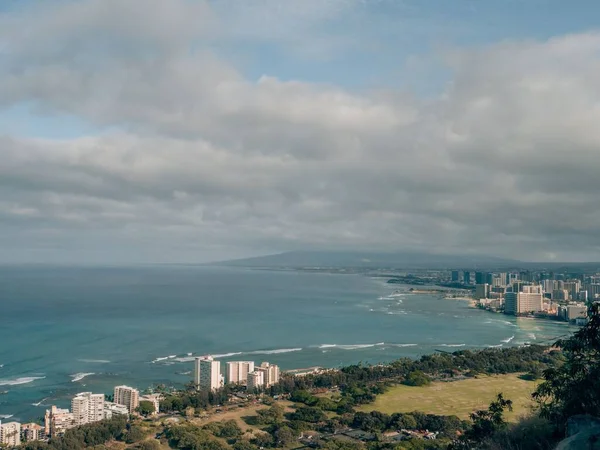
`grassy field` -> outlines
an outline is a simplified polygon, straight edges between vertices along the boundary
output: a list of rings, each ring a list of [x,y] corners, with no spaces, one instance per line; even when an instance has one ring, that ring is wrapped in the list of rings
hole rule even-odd
[[[377,410],[386,413],[420,411],[427,413],[441,415],[455,415],[466,420],[471,412],[480,409],[485,409],[498,393],[502,392],[504,397],[513,401],[513,413],[507,413],[507,419],[515,421],[519,416],[527,414],[532,406],[531,393],[535,390],[537,383],[520,379],[517,374],[496,376],[485,376],[453,382],[438,382],[422,387],[415,387],[400,385],[394,387],[384,394],[377,397],[375,402],[365,406],[360,410],[367,411]]]

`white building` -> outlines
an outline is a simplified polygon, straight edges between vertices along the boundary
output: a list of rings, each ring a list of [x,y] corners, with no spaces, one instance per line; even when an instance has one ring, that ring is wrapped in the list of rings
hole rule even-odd
[[[566,306],[566,310],[567,320],[574,321],[579,318],[587,318],[588,309],[586,305],[578,304],[571,304]]]
[[[128,386],[122,385],[114,388],[114,403],[126,406],[130,414],[134,413],[139,404],[139,392],[138,390]]]
[[[273,365],[267,362],[264,362],[256,369],[264,373],[264,383],[265,387],[269,387],[279,382],[280,370],[277,365]]]
[[[94,394],[90,392],[84,392],[76,395],[72,400],[71,405],[71,409],[76,426],[99,421],[104,419],[104,394]]]
[[[104,419],[110,419],[117,415],[128,415],[129,413],[127,406],[118,404],[111,402],[104,402],[104,409],[103,413]]]
[[[220,361],[216,361],[210,356],[206,356],[204,357],[197,357],[195,361],[194,382],[198,389],[203,390],[216,390],[223,386],[223,381],[220,370]]]
[[[255,365],[253,361],[235,361],[231,362],[227,362],[227,383],[234,383],[243,384],[247,382],[247,378],[249,373],[253,372]]]
[[[523,292],[507,292],[505,295],[505,313],[515,315],[542,311],[543,303],[543,294],[540,286],[523,286]]]
[[[154,407],[154,413],[151,415],[157,415],[159,411],[160,401],[163,397],[159,394],[147,394],[149,395],[144,395],[140,397],[140,401],[147,401],[152,403]]]
[[[45,417],[45,433],[47,437],[52,437],[63,434],[67,430],[75,426],[75,422],[73,414],[67,409],[62,409],[53,405],[50,410],[46,410]]]
[[[256,371],[249,373],[247,377],[247,392],[251,392],[258,389],[262,389],[265,383],[264,378],[265,371],[256,370]]]
[[[2,444],[12,448],[21,445],[21,424],[18,422],[7,422],[9,423],[0,424],[0,444]]]

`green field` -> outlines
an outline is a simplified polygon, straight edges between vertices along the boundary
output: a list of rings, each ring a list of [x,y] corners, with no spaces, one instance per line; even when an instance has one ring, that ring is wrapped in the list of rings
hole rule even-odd
[[[379,395],[374,403],[365,406],[360,410],[367,411],[377,410],[386,413],[420,411],[427,413],[441,415],[455,415],[466,420],[471,412],[480,409],[485,409],[498,393],[502,392],[504,397],[513,401],[513,411],[506,414],[507,420],[516,420],[519,416],[526,415],[534,404],[531,398],[531,393],[535,390],[537,383],[520,379],[515,373],[510,375],[486,376],[452,382],[435,382],[428,386],[418,387],[399,385],[391,388],[384,395]]]

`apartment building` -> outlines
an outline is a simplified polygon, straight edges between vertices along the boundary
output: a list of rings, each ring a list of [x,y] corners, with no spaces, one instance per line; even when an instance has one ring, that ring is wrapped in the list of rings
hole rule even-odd
[[[210,356],[205,356],[195,358],[195,363],[194,380],[198,390],[211,390],[213,391],[218,389],[223,386],[223,381],[220,370],[220,361],[216,361]]]
[[[48,437],[52,437],[62,435],[67,430],[75,426],[75,420],[73,414],[67,409],[62,409],[53,405],[50,410],[46,410],[45,417],[45,435]]]
[[[104,416],[104,394],[94,394],[89,392],[78,393],[72,400],[71,405],[71,411],[74,418],[75,425],[82,425],[103,420]]]
[[[18,446],[21,444],[21,424],[18,422],[7,422],[9,423],[0,424],[0,444],[8,446],[10,448]]]
[[[124,385],[120,386],[116,386],[114,389],[114,403],[126,406],[130,414],[134,413],[136,409],[139,405],[139,392],[137,389],[127,386]]]
[[[227,383],[245,384],[247,381],[248,374],[254,371],[255,365],[254,361],[235,361],[231,362],[227,362]]]

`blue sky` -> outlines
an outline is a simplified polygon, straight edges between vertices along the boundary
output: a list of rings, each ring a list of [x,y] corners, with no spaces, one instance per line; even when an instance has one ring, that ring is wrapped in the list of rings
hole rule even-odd
[[[594,1],[338,0],[104,0],[24,1],[0,2],[0,150],[4,163],[0,170],[0,243],[6,249],[0,261],[201,261],[308,248],[361,249],[400,249],[483,253],[533,260],[600,260],[600,204],[598,199],[600,82],[600,34],[597,23],[600,5]]]

